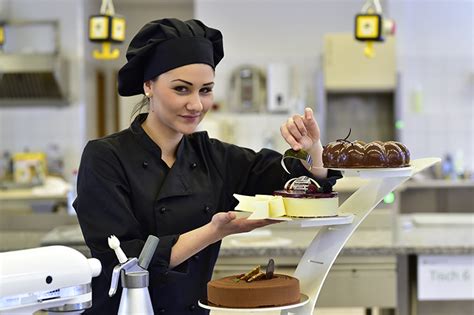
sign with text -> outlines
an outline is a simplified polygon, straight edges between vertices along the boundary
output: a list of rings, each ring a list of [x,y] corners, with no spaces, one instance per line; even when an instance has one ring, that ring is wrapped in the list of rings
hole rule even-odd
[[[417,280],[418,300],[474,300],[474,255],[455,255],[451,256],[429,255],[418,255]]]

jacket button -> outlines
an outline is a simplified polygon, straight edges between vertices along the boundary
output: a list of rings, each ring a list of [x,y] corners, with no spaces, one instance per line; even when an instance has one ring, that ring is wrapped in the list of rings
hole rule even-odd
[[[163,314],[165,313],[165,309],[161,308],[162,309],[158,309],[158,313]]]
[[[211,208],[209,207],[211,206],[205,206],[203,210],[205,213],[209,213]]]
[[[190,305],[189,308],[190,311],[194,311],[196,308],[197,307],[193,304],[194,305]]]
[[[163,208],[160,208],[159,212],[160,210],[160,213],[164,214],[167,210],[165,207],[161,207]]]
[[[194,260],[198,260],[199,259],[199,255],[194,255],[193,258]]]
[[[190,165],[191,169],[193,169],[197,167],[197,163],[193,163]]]
[[[149,162],[145,161],[142,163],[142,167],[146,169],[148,167],[148,163]]]

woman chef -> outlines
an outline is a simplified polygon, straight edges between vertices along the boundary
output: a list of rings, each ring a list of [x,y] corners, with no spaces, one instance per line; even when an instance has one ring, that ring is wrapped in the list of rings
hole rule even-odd
[[[152,234],[160,237],[159,245],[149,266],[150,278],[149,290],[155,314],[208,314],[196,304],[201,299],[206,299],[206,284],[210,280],[220,247],[220,240],[227,235],[249,231],[270,224],[271,220],[254,220],[238,219],[230,212],[237,204],[233,193],[248,195],[269,194],[282,187],[290,177],[280,166],[281,154],[267,149],[257,152],[209,138],[206,132],[195,132],[196,128],[213,104],[214,69],[224,55],[221,31],[206,26],[198,20],[181,21],[176,19],[165,19],[149,22],[132,39],[126,55],[128,62],[120,69],[118,79],[118,93],[124,97],[145,93],[148,112],[139,114],[128,129],[88,143],[83,151],[78,178],[78,196],[74,203],[83,234],[93,256],[101,261],[103,268],[101,275],[92,281],[93,305],[88,314],[117,314],[120,298],[120,292],[110,299],[108,292],[113,268],[118,262],[113,250],[108,248],[107,237],[113,234],[120,240],[122,248],[128,257],[138,257],[148,235]],[[311,111],[307,109],[303,116],[295,115],[282,125],[281,132],[286,141],[296,150],[303,149],[310,153],[316,166],[322,165],[319,129]],[[321,168],[313,168],[310,172],[300,161],[291,159],[288,166],[293,176],[306,175],[314,177],[329,191],[340,174]]]

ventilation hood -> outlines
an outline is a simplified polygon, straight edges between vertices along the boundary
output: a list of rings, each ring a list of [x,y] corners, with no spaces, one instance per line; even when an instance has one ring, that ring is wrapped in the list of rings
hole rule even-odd
[[[63,106],[69,103],[67,90],[68,84],[68,74],[67,63],[56,53],[16,54],[0,54],[0,106],[38,105],[47,106]]]

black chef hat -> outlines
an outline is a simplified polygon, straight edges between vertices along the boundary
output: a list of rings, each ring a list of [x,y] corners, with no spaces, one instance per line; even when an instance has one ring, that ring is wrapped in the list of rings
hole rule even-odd
[[[189,64],[198,63],[208,64],[214,68],[224,56],[222,35],[219,30],[208,27],[198,20],[183,21],[172,18],[150,21],[138,32],[132,40],[126,53],[127,63],[119,70],[118,79],[118,93],[123,96],[130,96],[143,93],[143,83],[154,78],[160,74],[175,68]]]

